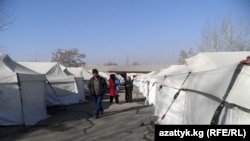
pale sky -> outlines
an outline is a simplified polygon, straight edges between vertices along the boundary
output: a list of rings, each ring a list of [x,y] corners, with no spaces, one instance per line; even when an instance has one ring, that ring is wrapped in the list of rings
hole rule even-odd
[[[86,54],[85,62],[90,65],[97,64],[103,64],[109,62],[113,62],[119,65],[125,65],[127,55],[130,63],[138,62],[140,64],[170,64],[177,63],[178,57],[181,50],[187,50],[190,48],[196,49],[201,40],[201,32],[208,22],[214,22],[219,21],[230,14],[233,21],[240,20],[250,25],[250,1],[246,0],[21,0],[6,1],[4,11],[5,15],[10,15],[11,24],[4,30],[0,32],[0,46],[2,47],[0,51],[7,54],[16,61],[29,61],[33,60],[42,61],[51,61],[52,52],[59,48],[64,49],[78,48],[80,52]]]

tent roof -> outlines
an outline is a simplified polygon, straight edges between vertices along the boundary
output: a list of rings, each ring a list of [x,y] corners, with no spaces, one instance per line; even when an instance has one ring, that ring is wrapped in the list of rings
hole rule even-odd
[[[244,59],[248,56],[250,55],[250,52],[203,52],[187,59],[186,58],[186,62],[191,71],[200,71],[214,69],[220,67],[226,66],[235,63],[237,63]]]
[[[42,74],[46,74],[49,70],[57,64],[56,62],[17,62],[20,64],[27,67],[28,68],[29,68],[37,72]]]
[[[143,73],[147,73],[152,71],[156,71],[167,68],[170,65],[128,65],[126,66],[117,66],[110,69],[109,68],[109,72],[117,72],[117,73],[121,72],[132,73],[130,72],[134,73],[138,73],[136,72]]]
[[[77,77],[82,77],[86,80],[89,80],[92,76],[93,75],[88,72],[88,71],[81,67],[67,67],[66,70]]]
[[[0,54],[0,83],[4,83],[17,82],[17,73],[18,73],[21,80],[21,81],[30,80],[45,80],[45,76],[38,73],[19,64],[11,59],[8,55],[1,53]]]
[[[64,71],[65,67],[57,63],[53,62],[18,62],[21,64],[41,74],[45,74],[49,81],[52,82],[59,82],[57,81],[64,82],[73,82],[75,81],[74,76],[70,76],[65,73]]]
[[[32,74],[36,74],[36,72],[24,66],[19,64],[11,59],[8,55],[1,53],[0,54],[0,65],[1,71],[4,71],[4,69],[7,73],[8,71],[10,72],[25,73]]]

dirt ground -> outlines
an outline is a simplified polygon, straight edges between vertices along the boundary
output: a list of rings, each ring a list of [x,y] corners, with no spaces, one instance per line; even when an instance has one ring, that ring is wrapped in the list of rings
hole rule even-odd
[[[66,106],[56,106],[48,108],[48,113],[50,117],[40,122],[33,126],[18,126],[0,127],[0,140],[3,141],[49,141],[110,141],[118,140],[121,141],[154,141],[154,123],[157,118],[153,116],[154,106],[144,105],[145,98],[139,93],[138,88],[135,87],[133,93],[133,103],[126,103],[124,98],[125,94],[123,89],[119,92],[120,96],[119,95],[120,104],[109,104],[109,97],[108,93],[104,96],[103,105],[104,109],[104,113],[98,120],[93,117],[95,106],[93,99],[90,97],[86,103],[72,105]]]

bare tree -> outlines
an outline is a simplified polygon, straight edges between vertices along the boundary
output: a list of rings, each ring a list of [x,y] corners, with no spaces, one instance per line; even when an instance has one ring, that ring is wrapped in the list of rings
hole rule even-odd
[[[230,17],[229,15],[229,17],[224,19],[221,23],[213,24],[208,23],[206,27],[202,30],[201,35],[201,39],[202,37],[201,43],[199,47],[199,51],[203,52],[206,51],[210,52],[225,51],[249,51],[250,49],[250,31],[248,26],[244,24],[240,21],[236,22],[233,23]]]
[[[52,52],[52,60],[50,61],[55,62],[57,62],[67,67],[77,67],[81,66],[85,64],[82,59],[86,57],[86,55],[82,53],[79,53],[79,50],[75,48],[71,49],[65,49],[67,50],[58,49],[54,52]]]
[[[178,63],[181,64],[185,64],[185,59],[186,59],[195,55],[196,55],[196,54],[192,48],[191,47],[188,51],[182,50],[179,55]]]
[[[224,20],[222,24],[223,38],[224,36],[225,49],[227,46],[227,50],[232,51],[243,51],[250,50],[250,32],[249,27],[245,26],[244,25],[241,21],[238,22],[234,24],[230,21],[232,21],[229,17],[229,19]]]
[[[216,25],[212,26],[209,22],[208,24],[204,29],[201,34],[202,34],[202,44],[200,46],[199,50],[203,52],[204,51],[214,52],[218,51],[222,44],[222,38],[221,34],[222,34],[221,30],[218,30],[218,27]]]

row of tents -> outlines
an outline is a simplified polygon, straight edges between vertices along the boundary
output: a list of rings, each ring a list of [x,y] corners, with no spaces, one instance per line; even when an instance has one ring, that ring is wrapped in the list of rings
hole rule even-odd
[[[147,74],[139,76],[135,78],[134,84],[138,86],[140,91],[146,98],[146,103],[154,105],[155,109],[153,114],[158,117],[157,124],[250,124],[250,91],[249,87],[250,81],[250,65],[249,67],[250,60],[246,59],[250,54],[250,52],[217,52],[211,53],[200,53],[185,60],[187,64],[181,65],[173,65],[165,69],[151,72]]]
[[[68,67],[67,68],[57,63],[49,62],[16,62],[7,55],[0,52],[0,125],[6,126],[13,125],[33,125],[41,120],[45,119],[50,115],[47,115],[47,106],[60,105],[67,105],[80,103],[87,102],[86,98],[89,94],[87,85],[88,81],[93,75],[89,72],[92,70],[86,70],[81,67],[74,68]],[[100,71],[101,75],[107,76],[103,78],[109,79],[109,74]]]

